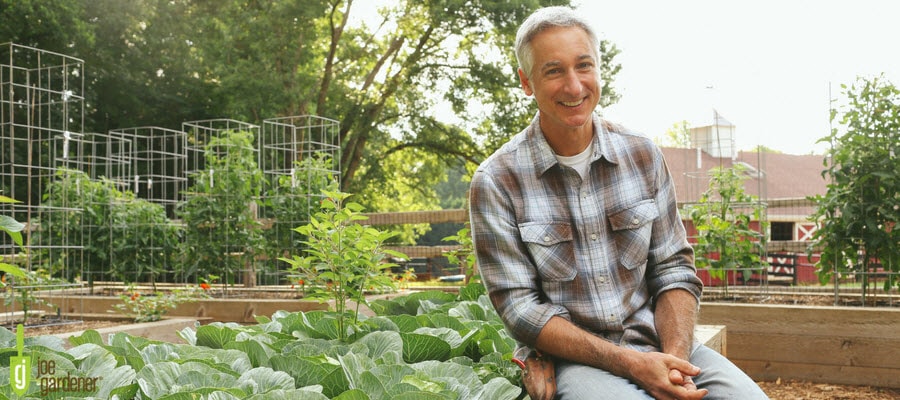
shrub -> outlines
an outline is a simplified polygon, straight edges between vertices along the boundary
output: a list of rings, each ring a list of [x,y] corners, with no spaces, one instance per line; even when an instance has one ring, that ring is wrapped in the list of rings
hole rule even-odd
[[[366,217],[360,214],[363,208],[360,204],[345,201],[351,195],[335,191],[324,191],[325,198],[321,202],[321,211],[312,216],[308,224],[295,229],[307,239],[302,242],[307,246],[304,250],[305,256],[295,255],[291,258],[280,258],[290,264],[291,271],[297,273],[307,285],[307,296],[312,299],[333,300],[338,317],[340,337],[345,337],[349,330],[358,320],[359,308],[365,301],[365,291],[370,290],[395,289],[393,280],[384,272],[395,265],[389,261],[388,256],[405,259],[405,255],[383,248],[385,241],[396,234],[392,232],[382,232],[372,227],[360,224]],[[348,300],[356,301],[357,308],[350,313],[350,327],[345,324],[345,313]]]

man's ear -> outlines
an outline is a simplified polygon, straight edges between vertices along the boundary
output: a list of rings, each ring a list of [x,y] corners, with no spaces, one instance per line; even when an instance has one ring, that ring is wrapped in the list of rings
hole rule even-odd
[[[527,96],[531,96],[533,93],[530,82],[527,76],[523,70],[520,67],[517,71],[520,81],[522,87],[526,95]]]

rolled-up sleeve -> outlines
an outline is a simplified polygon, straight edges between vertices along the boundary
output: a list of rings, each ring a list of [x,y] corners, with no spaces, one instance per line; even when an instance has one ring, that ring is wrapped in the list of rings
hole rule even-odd
[[[654,222],[653,235],[648,256],[647,280],[650,293],[654,298],[658,298],[663,292],[674,289],[684,289],[693,294],[699,300],[703,289],[702,281],[698,278],[693,260],[693,249],[687,240],[686,232],[677,207],[676,195],[670,173],[661,154],[657,152],[657,191],[655,204],[659,207],[659,218]]]
[[[473,176],[470,191],[470,221],[475,253],[480,274],[494,306],[510,334],[517,340],[529,346],[533,346],[541,330],[550,318],[558,315],[568,319],[568,311],[563,307],[545,302],[541,293],[537,269],[521,238],[514,208],[518,202],[509,191],[503,189],[497,183],[510,175],[496,175],[479,168]]]

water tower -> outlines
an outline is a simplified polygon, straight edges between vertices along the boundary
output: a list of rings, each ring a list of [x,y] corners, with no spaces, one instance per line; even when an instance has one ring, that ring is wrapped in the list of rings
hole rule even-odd
[[[735,159],[737,155],[735,129],[735,125],[730,122],[723,117],[714,109],[712,123],[708,125],[695,127],[690,129],[690,133],[691,147],[705,152],[713,157],[720,158],[728,158]]]

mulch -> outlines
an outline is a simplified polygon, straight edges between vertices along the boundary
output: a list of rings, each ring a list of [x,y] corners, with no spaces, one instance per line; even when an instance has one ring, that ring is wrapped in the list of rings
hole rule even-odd
[[[900,389],[881,388],[865,386],[841,385],[800,381],[779,381],[772,382],[758,382],[760,386],[772,400],[889,400],[900,399]]]

